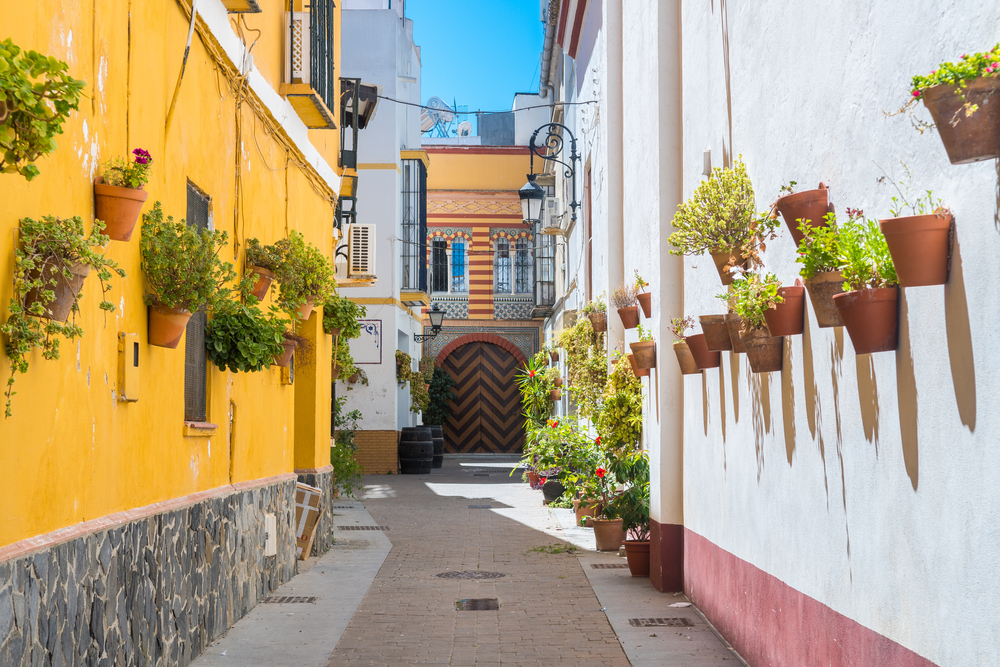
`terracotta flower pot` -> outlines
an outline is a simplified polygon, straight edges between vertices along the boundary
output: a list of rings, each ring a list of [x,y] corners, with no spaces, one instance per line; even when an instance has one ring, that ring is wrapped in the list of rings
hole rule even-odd
[[[528,483],[531,488],[535,488],[540,485],[540,478],[536,471],[527,471]]]
[[[351,384],[356,384],[360,378],[360,373],[356,373],[358,372],[352,374],[352,375],[348,377],[348,383]],[[338,369],[338,376],[339,374],[339,367]]]
[[[640,368],[637,363],[633,354],[627,354],[629,361],[634,376],[638,378],[643,377],[649,376],[649,370]]]
[[[707,346],[704,333],[687,336],[686,340],[687,344],[690,349],[698,369],[703,370],[709,368],[716,368],[720,366],[720,353],[717,351],[710,351]]]
[[[194,314],[184,309],[175,309],[160,305],[150,305],[148,309],[148,344],[173,349],[177,347],[185,331],[187,323]]]
[[[745,353],[745,348],[742,342],[740,335],[742,328],[742,317],[734,313],[725,314],[725,321],[732,346],[732,351],[738,354]]]
[[[768,329],[772,336],[798,335],[803,333],[804,327],[805,305],[804,307],[805,289],[804,285],[796,285],[778,288],[778,294],[783,298],[783,302],[776,305],[776,307],[767,309],[764,314]]]
[[[144,190],[113,186],[97,182],[94,187],[95,191],[95,218],[105,223],[105,228],[104,232],[110,239],[120,241],[129,241],[148,193]]]
[[[561,399],[561,389],[553,389],[549,391],[550,400],[557,401]]]
[[[584,521],[586,519],[587,523],[602,511],[602,507],[599,503],[593,502],[585,503],[578,499],[573,501],[576,526],[586,525]]]
[[[253,296],[260,301],[264,299],[275,276],[273,272],[263,267],[249,266],[249,270],[257,275],[256,281],[252,291]]]
[[[833,299],[835,295],[843,292],[843,276],[841,272],[836,271],[816,274],[813,278],[805,280],[805,284],[808,289],[809,294],[816,316],[819,327],[824,328],[843,326],[844,324],[840,313],[834,304]]]
[[[650,574],[650,541],[639,542],[639,541],[626,540],[624,543],[627,561],[631,575],[634,577],[648,577]]]
[[[830,210],[827,185],[820,183],[818,189],[793,193],[779,198],[775,204],[775,208],[782,216],[794,240],[797,248],[804,235],[798,230],[799,220],[804,218],[812,228],[826,225],[824,217]]]
[[[763,329],[741,334],[742,339],[751,368],[752,372],[759,373],[779,371],[782,369],[784,336],[771,336],[767,330]]]
[[[607,324],[606,313],[602,312],[594,312],[587,314],[590,320],[593,328],[596,333],[605,332],[607,329]]]
[[[340,368],[336,361],[332,362],[331,380],[336,381],[339,377],[340,372]]]
[[[328,335],[337,336],[339,336],[341,332],[341,328],[339,327],[334,327],[329,330]]]
[[[563,384],[563,380],[560,376],[560,378],[556,378],[553,382],[554,386],[560,389]]]
[[[618,550],[625,540],[625,533],[622,527],[622,519],[607,520],[607,519],[596,518],[590,521],[593,526],[595,535],[596,547],[597,551],[614,551]]]
[[[649,319],[651,316],[651,293],[644,293],[646,292],[637,294],[638,303],[641,308],[645,318]]]
[[[620,318],[625,329],[632,329],[637,327],[639,323],[638,306],[631,306],[629,307],[617,309]]]
[[[559,360],[560,356],[558,350],[554,350],[549,352],[550,359],[552,363],[557,363]]]
[[[723,285],[728,285],[732,283],[736,276],[730,271],[725,269],[734,254],[727,250],[723,250],[710,253],[714,262]],[[742,267],[745,268],[749,259],[741,254],[737,259],[736,263],[732,268]]]
[[[696,374],[701,372],[685,339],[673,342],[673,347],[682,375]]]
[[[309,297],[306,302],[306,303],[299,307],[298,312],[298,316],[300,320],[304,321],[308,319],[314,309],[316,297]]]
[[[295,349],[298,343],[292,339],[284,338],[281,342],[283,348],[283,352],[273,357],[275,365],[282,367],[289,367]],[[338,369],[338,376],[339,374],[339,367]]]
[[[651,369],[656,367],[656,345],[655,341],[641,341],[629,343],[636,365],[641,369]]]
[[[63,273],[61,266],[61,260],[56,260],[51,264],[47,264],[43,267],[44,271],[44,278],[41,271],[31,271],[28,277],[33,280],[41,278],[46,287],[42,291],[49,288],[51,280],[56,283],[51,288],[54,293],[54,298],[47,302],[41,302],[41,296],[38,290],[29,290],[25,296],[25,306],[30,307],[40,301],[44,312],[42,317],[54,321],[65,322],[69,316],[90,270],[89,266],[83,264],[75,263],[67,267],[73,277],[67,279]]]
[[[429,383],[425,383],[424,386],[424,393],[429,392],[430,385]],[[352,377],[354,377],[353,374]]]
[[[939,215],[927,215],[902,217],[880,220],[880,227],[886,239],[901,288],[931,285],[944,285],[947,281],[949,268],[950,240],[952,217],[949,212]]]
[[[955,94],[955,87],[947,84],[938,85],[924,91],[923,100],[931,115],[952,164],[963,164],[1000,157],[1000,79],[993,77],[982,77],[969,82],[963,94],[969,103],[978,105],[978,110],[970,116],[966,116],[963,107],[965,102],[961,96]]]
[[[698,317],[705,339],[708,351],[724,351],[732,349],[732,344],[726,324],[725,315],[707,315]]]
[[[835,295],[834,300],[841,314],[857,354],[865,354],[896,349],[898,336],[898,312],[897,308],[898,288],[893,287],[853,291]]]

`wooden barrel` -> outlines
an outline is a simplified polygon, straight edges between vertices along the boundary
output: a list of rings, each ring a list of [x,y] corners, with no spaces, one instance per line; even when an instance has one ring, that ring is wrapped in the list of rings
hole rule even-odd
[[[442,468],[443,464],[444,442],[443,426],[439,425],[431,425],[430,427],[432,432],[433,442],[433,462],[432,467],[438,469]]]
[[[401,431],[401,435],[398,448],[401,474],[429,474],[432,468],[434,447],[432,433],[430,427],[404,427]]]

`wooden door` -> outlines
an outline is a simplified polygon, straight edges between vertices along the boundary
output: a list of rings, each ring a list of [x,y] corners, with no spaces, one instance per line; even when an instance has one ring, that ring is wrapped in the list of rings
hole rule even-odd
[[[520,399],[514,378],[519,366],[513,354],[491,343],[475,342],[459,347],[443,362],[443,368],[456,380],[455,397],[450,403],[452,414],[444,425],[446,451],[453,453],[517,453],[522,449],[524,436]]]

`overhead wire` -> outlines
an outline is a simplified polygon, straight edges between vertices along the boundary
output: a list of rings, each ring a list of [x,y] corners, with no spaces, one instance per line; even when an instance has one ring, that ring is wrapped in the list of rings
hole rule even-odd
[[[575,102],[562,102],[547,104],[529,106],[511,110],[489,111],[462,111],[433,107],[417,103],[400,100],[382,95],[377,95],[378,98],[398,104],[434,111],[445,112],[457,115],[489,115],[509,113],[514,113],[541,108],[550,108],[556,104],[564,106],[583,105],[596,104],[598,100],[591,100]]]

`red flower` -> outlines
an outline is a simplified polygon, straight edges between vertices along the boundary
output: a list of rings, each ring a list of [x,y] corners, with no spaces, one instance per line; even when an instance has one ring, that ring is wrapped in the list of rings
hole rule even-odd
[[[604,477],[606,473],[605,469],[604,469],[600,467],[596,468],[595,473],[599,479]]]
[[[540,480],[541,484],[543,484],[544,485],[546,483],[547,479],[546,477],[541,477]]]
[[[599,436],[596,437],[595,442],[596,445],[600,445],[601,441],[601,437]]]
[[[557,428],[558,426],[558,421],[553,421],[551,425],[552,428]]]
[[[529,374],[528,374],[530,378],[534,378],[536,373],[535,370],[529,370]]]
[[[919,97],[921,94],[919,90],[914,90],[912,94],[913,96],[914,97]]]

